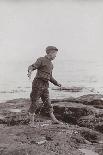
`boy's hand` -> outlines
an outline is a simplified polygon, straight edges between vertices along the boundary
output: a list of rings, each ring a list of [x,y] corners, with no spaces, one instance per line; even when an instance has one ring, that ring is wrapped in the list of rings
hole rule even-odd
[[[28,72],[27,77],[28,75],[29,79],[31,79],[31,75],[33,68],[34,67],[30,66],[28,68]]]
[[[58,82],[58,88],[59,86],[61,91],[64,87],[60,84]]]
[[[62,85],[60,84],[58,84],[58,87],[62,87]]]
[[[62,85],[60,84],[58,84],[58,88],[59,86],[61,91],[62,89]]]
[[[27,75],[29,78],[30,80],[31,78],[31,72],[29,70]]]

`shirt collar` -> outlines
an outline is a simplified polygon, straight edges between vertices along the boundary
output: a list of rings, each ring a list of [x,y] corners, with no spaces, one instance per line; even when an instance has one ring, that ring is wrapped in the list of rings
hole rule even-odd
[[[46,54],[45,57],[45,58],[49,60],[50,62],[51,60],[51,58],[50,60]]]

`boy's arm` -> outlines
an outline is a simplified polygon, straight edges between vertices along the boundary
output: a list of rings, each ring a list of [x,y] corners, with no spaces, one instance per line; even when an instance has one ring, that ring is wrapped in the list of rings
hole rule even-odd
[[[33,70],[35,70],[40,67],[41,63],[41,58],[38,58],[36,62],[28,67],[28,74],[27,74],[30,79],[31,75],[31,74]]]
[[[50,81],[50,82],[57,86],[61,87],[61,84],[60,84],[54,79],[52,75],[51,74]]]

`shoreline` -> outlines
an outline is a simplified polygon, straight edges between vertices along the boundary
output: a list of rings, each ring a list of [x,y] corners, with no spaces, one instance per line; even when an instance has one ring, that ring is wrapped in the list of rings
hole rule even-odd
[[[49,88],[50,96],[51,100],[54,99],[62,99],[72,97],[76,98],[84,95],[93,94],[101,94],[100,92],[95,90],[94,88],[90,87],[73,86],[67,87],[62,87],[62,89],[59,88],[55,86],[56,87],[53,87]],[[6,91],[7,90],[2,90],[0,93],[1,94],[0,97],[1,95],[0,99],[0,103],[2,103],[3,101],[3,103],[9,100],[12,100],[21,98],[25,98],[26,95],[26,98],[30,98],[30,96],[31,88],[29,87],[27,87],[27,90],[22,89],[24,88],[18,87],[18,89],[13,89]]]

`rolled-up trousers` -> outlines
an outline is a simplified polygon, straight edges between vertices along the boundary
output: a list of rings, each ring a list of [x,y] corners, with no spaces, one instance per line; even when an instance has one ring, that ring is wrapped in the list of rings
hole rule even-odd
[[[35,113],[39,106],[39,99],[41,98],[43,102],[44,107],[47,109],[47,112],[51,113],[53,112],[53,108],[51,104],[51,99],[50,101],[48,86],[49,88],[49,82],[47,81],[41,80],[43,79],[34,78],[33,82],[32,83],[32,90],[30,95],[31,103],[29,110],[29,112],[33,114],[34,113]]]

